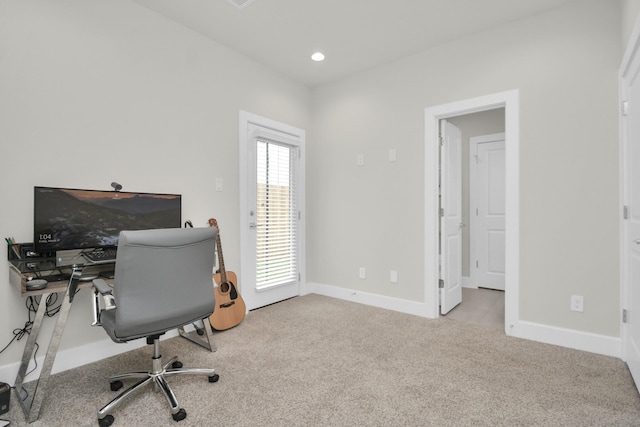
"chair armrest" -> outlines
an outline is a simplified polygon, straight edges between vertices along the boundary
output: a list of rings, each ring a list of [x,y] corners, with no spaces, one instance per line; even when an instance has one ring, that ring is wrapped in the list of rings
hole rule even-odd
[[[112,293],[113,289],[104,279],[95,279],[92,281],[93,285],[93,292],[94,296],[92,301],[93,309],[93,319],[92,326],[101,326],[100,319],[102,310],[112,310],[116,308],[116,302]]]
[[[103,295],[112,294],[112,288],[109,284],[108,285],[104,279],[95,279],[92,281],[93,285],[100,294]]]

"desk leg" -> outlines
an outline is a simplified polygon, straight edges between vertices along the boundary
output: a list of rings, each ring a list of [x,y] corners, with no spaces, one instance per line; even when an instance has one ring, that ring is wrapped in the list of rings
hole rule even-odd
[[[210,323],[208,318],[203,318],[203,327],[204,331],[207,336],[207,341],[201,338],[195,337],[192,334],[195,332],[187,333],[184,329],[184,327],[179,327],[178,330],[180,336],[189,340],[194,343],[203,347],[213,352],[217,350],[216,346],[214,342],[213,334]]]
[[[31,401],[33,397],[26,394],[26,390],[23,394],[22,388],[29,364],[34,352],[36,342],[46,309],[46,305],[44,302],[51,294],[42,294],[41,303],[37,309],[35,318],[25,346],[19,370],[15,382],[15,388],[16,394],[25,414],[28,419],[29,410],[31,406]]]
[[[81,269],[77,275],[75,270],[70,280],[58,314],[57,320],[51,337],[40,373],[32,392],[30,396],[21,396],[21,392],[25,377],[27,368],[32,357],[38,335],[43,318],[46,311],[46,299],[50,294],[43,295],[39,305],[33,327],[23,353],[23,357],[15,385],[18,399],[22,407],[28,422],[30,423],[38,419],[42,403],[47,391],[48,384],[58,348],[71,306],[73,296],[69,294],[71,290],[77,288],[77,279],[81,273]]]

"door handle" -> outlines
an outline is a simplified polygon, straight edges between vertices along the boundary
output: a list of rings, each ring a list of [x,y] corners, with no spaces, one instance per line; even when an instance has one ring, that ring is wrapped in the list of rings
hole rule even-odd
[[[634,239],[634,243],[638,245],[640,245],[640,239],[636,239],[635,241]]]
[[[461,229],[467,226],[466,225],[466,224],[463,223],[459,223],[459,228]]]
[[[254,229],[258,227],[262,227],[265,225],[263,224],[257,224],[253,222],[249,223],[249,225],[250,229]]]

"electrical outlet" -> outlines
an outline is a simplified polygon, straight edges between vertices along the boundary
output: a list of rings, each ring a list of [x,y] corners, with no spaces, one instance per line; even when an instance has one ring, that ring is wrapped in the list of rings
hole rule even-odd
[[[389,162],[395,162],[397,159],[396,149],[390,149],[389,152]]]
[[[359,272],[359,278],[362,279],[366,279],[366,269],[364,267],[360,267]]]
[[[572,311],[583,312],[584,308],[584,300],[583,296],[576,295],[572,295],[571,297],[570,308]]]
[[[216,178],[215,181],[215,190],[219,192],[223,191],[223,179],[221,178]]]
[[[390,282],[393,283],[397,283],[398,281],[398,275],[397,271],[393,270],[391,270],[390,273]]]
[[[362,154],[358,154],[357,157],[357,166],[363,166],[364,164],[364,155]]]

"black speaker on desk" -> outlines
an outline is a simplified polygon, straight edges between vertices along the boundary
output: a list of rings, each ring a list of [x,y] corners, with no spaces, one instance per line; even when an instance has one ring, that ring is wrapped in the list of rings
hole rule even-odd
[[[36,252],[35,248],[33,243],[16,243],[15,245],[9,246],[8,255],[8,260],[25,260],[45,258],[55,258],[56,254],[56,251],[40,252]]]
[[[0,382],[0,414],[3,414],[9,411],[10,401],[10,387],[8,384]]]

